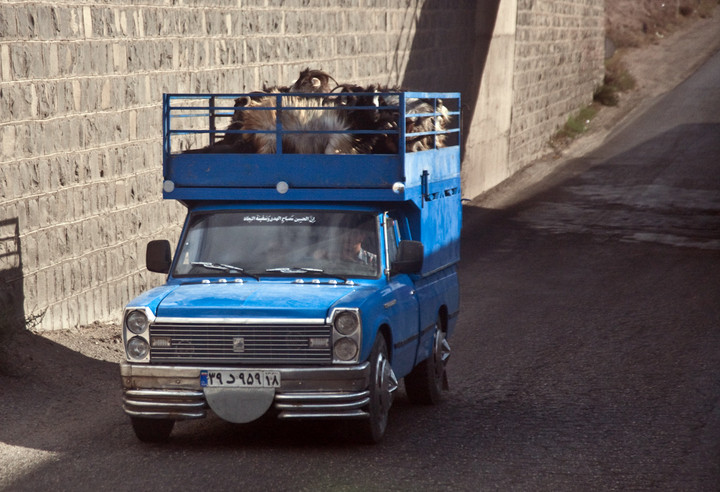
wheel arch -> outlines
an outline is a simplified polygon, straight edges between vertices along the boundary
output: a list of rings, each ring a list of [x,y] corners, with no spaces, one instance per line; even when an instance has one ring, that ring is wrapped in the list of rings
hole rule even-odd
[[[438,310],[438,320],[441,324],[440,328],[443,332],[447,333],[448,328],[449,316],[449,311],[447,305],[443,304]]]
[[[380,325],[376,331],[375,337],[382,335],[385,339],[387,345],[388,351],[388,356],[392,364],[393,359],[393,355],[394,349],[393,342],[392,331],[388,323],[385,322]],[[374,344],[374,338],[373,341]]]

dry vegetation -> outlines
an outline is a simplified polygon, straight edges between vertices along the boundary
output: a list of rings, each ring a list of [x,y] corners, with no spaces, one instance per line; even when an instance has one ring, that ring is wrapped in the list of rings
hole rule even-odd
[[[635,82],[627,71],[621,56],[626,49],[642,47],[656,42],[695,19],[711,17],[720,0],[606,0],[606,33],[608,48],[604,86],[598,89],[595,100],[604,105],[617,105],[617,92],[624,92],[634,88]]]
[[[570,116],[565,124],[550,140],[550,146],[556,151],[562,150],[574,139],[588,129],[590,122],[602,106],[616,106],[619,102],[619,94],[630,91],[635,88],[636,82],[628,70],[623,56],[628,49],[644,47],[658,42],[676,30],[699,18],[712,17],[720,0],[606,0],[606,55],[604,84],[596,89],[593,104]]]
[[[607,36],[618,49],[632,47],[639,47],[654,42],[681,27],[688,21],[700,17],[712,17],[715,8],[720,2],[716,0],[606,0],[606,28]]]

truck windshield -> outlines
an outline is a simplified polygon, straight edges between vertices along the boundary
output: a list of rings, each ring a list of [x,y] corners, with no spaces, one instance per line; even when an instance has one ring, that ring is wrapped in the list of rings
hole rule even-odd
[[[379,245],[378,230],[379,226],[377,214],[365,212],[290,211],[230,211],[198,212],[192,214],[176,261],[174,275],[179,277],[216,275],[227,276],[286,276],[337,277],[341,279],[349,277],[379,277]]]

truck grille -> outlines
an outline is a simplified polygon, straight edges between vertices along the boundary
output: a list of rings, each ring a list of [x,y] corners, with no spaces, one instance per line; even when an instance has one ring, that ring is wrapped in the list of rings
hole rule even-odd
[[[169,363],[182,364],[186,363],[261,364],[265,363],[280,364],[307,364],[328,363],[332,361],[331,344],[331,325],[272,325],[222,324],[194,324],[156,323],[151,326],[150,332],[151,350],[150,357],[152,363]]]

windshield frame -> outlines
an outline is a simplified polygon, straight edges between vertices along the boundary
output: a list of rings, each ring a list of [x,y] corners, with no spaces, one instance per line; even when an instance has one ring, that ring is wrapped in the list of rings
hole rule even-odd
[[[333,279],[340,282],[352,279],[379,279],[384,271],[384,234],[380,227],[382,222],[379,212],[375,209],[335,208],[331,210],[290,206],[286,208],[269,208],[265,207],[251,208],[198,208],[189,211],[171,268],[170,277],[178,279],[198,279],[219,277],[236,278],[302,278],[323,279],[333,283]],[[268,216],[285,218],[294,217],[296,225],[310,222],[304,219],[311,216],[322,223],[317,226],[312,225],[308,227],[324,227],[333,230],[331,225],[322,225],[330,216],[341,222],[340,218],[362,222],[367,229],[375,246],[374,263],[352,270],[343,270],[338,267],[336,258],[325,263],[288,261],[282,264],[263,265],[261,269],[255,262],[244,261],[243,257],[232,261],[219,261],[225,258],[200,258],[194,256],[183,258],[190,250],[186,248],[190,237],[195,231],[206,230],[199,241],[210,244],[217,239],[208,237],[207,233],[208,225],[200,226],[200,222],[215,217],[229,217],[234,215],[239,218]],[[219,265],[228,265],[238,267],[224,271],[220,268],[199,268],[194,270],[186,265],[197,262]],[[235,227],[247,227],[236,222]],[[338,239],[326,238],[330,243]],[[352,227],[344,227],[348,232]],[[206,247],[198,244],[197,248]]]

